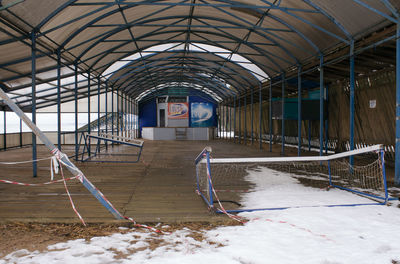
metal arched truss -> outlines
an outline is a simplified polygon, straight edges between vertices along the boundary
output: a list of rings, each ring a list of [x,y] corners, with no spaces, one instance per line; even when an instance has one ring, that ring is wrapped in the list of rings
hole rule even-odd
[[[90,1],[81,0],[31,1],[2,1],[7,8],[0,9],[0,84],[24,110],[30,111],[32,104],[31,86],[36,87],[36,107],[40,108],[72,100],[76,91],[79,98],[106,92],[106,83],[110,89],[118,90],[135,100],[147,94],[161,90],[160,86],[170,83],[190,84],[207,89],[208,93],[218,101],[228,101],[259,85],[262,80],[251,68],[237,62],[236,56],[241,56],[264,72],[266,76],[275,77],[296,67],[318,60],[340,46],[347,46],[382,27],[398,22],[399,2],[387,0],[373,1],[353,0],[343,2],[339,5],[329,0],[271,0],[182,0],[178,1],[140,0]],[[112,75],[103,75],[107,68],[133,54],[138,54],[136,59],[113,71]],[[149,48],[172,43],[182,46],[178,49],[162,49],[158,51],[146,52]],[[208,45],[216,48],[202,51],[191,49],[190,45]],[[36,70],[32,75],[33,56]],[[222,48],[226,53],[217,50]]]

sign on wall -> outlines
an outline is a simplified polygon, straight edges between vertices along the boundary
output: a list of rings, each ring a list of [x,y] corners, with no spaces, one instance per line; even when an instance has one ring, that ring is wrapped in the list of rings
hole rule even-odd
[[[369,107],[372,108],[376,108],[376,99],[374,100],[370,100],[369,103]]]
[[[192,103],[191,106],[191,127],[209,127],[213,126],[213,104],[209,103]]]
[[[168,119],[188,119],[189,115],[188,107],[188,103],[168,103]]]

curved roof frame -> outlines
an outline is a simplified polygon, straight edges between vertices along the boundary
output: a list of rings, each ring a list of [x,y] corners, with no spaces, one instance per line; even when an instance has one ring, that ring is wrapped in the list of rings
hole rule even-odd
[[[140,99],[141,94],[142,94],[149,90],[153,90],[157,91],[159,87],[169,83],[179,83],[181,87],[184,84],[190,84],[191,87],[197,86],[202,87],[201,91],[203,91],[207,94],[208,94],[216,101],[222,101],[225,96],[226,98],[226,94],[222,93],[222,89],[215,89],[215,83],[211,83],[210,81],[203,77],[197,78],[194,76],[188,76],[188,77],[185,82],[177,82],[175,77],[173,76],[164,76],[158,80],[160,80],[160,81],[156,86],[146,90],[142,90],[141,93],[133,93],[132,91],[127,93],[127,95]],[[205,91],[203,90],[207,89],[212,92]],[[157,96],[157,94],[154,94],[153,97]],[[221,85],[223,89],[223,87],[225,86]],[[214,96],[214,94],[216,95],[218,96]],[[233,92],[232,95],[233,97]]]
[[[219,82],[211,81],[207,78],[198,73],[196,74],[183,74],[185,80],[177,80],[176,75],[172,74],[163,74],[163,76],[158,78],[155,87],[167,81],[170,82],[175,82],[182,83],[195,80],[199,82],[203,86],[213,90],[214,93],[218,94],[220,98],[224,99],[235,94],[230,88],[223,83]],[[126,93],[137,96],[147,89],[138,90],[129,89]],[[146,85],[152,81],[145,79],[139,84]]]
[[[108,55],[107,52],[112,52],[118,49],[130,44],[129,40],[125,42],[109,49],[108,50],[95,55],[89,58],[88,59],[88,60],[94,58],[95,56],[99,56],[99,57],[93,65],[97,64],[99,61]],[[208,44],[212,43],[213,47],[218,45],[218,47],[226,49],[226,47],[222,46],[219,44],[212,41],[208,41],[204,40],[205,41],[196,41],[196,43]],[[244,57],[259,67],[255,61],[247,56],[249,54],[238,54]],[[108,64],[102,65],[98,67],[93,69],[93,70],[97,70],[102,68],[106,68],[112,64],[110,63]],[[146,49],[151,47],[154,45],[150,45],[148,46],[144,46],[139,50],[134,52],[141,52]],[[167,40],[162,41],[159,43],[157,43],[157,45],[162,44],[171,43],[171,41],[167,41],[170,39],[165,39]],[[274,72],[272,73],[277,73],[280,71],[277,71],[271,68],[267,67],[269,73]],[[178,31],[169,31],[166,33],[175,33],[184,34],[184,32]],[[129,55],[129,53],[126,53],[118,58],[117,60],[119,60]],[[197,32],[192,31],[191,33],[196,34]],[[255,48],[261,52],[263,51],[257,48]],[[264,72],[265,70],[266,66],[261,66],[264,68]],[[263,56],[267,57],[271,56],[265,55]],[[271,54],[272,56],[276,56],[277,55]],[[215,35],[217,34],[211,33],[209,33]],[[232,39],[233,42],[236,39]],[[258,55],[256,56],[260,56],[262,55]]]
[[[147,90],[147,91],[143,93],[138,96],[137,101],[146,101],[152,99],[156,96],[163,96],[167,95],[176,96],[185,96],[190,95],[194,92],[196,96],[199,96],[207,100],[211,100],[217,103],[223,100],[217,96],[212,90],[199,84],[193,83],[180,83],[178,84],[174,82],[167,82],[161,84],[156,87],[156,92]],[[180,93],[182,92],[170,94],[165,90],[179,90],[183,88],[186,89],[185,93]],[[203,97],[205,93],[207,97]]]
[[[220,97],[224,98],[230,95],[236,94],[238,93],[227,86],[226,83],[213,79],[211,82],[211,79],[204,76],[204,71],[199,70],[195,70],[191,67],[192,74],[182,73],[177,74],[173,72],[165,72],[166,69],[172,69],[171,68],[154,69],[154,74],[161,73],[159,78],[158,76],[157,80],[163,80],[163,78],[167,76],[171,78],[177,82],[185,82],[189,79],[196,76],[200,76],[202,79],[206,80],[207,86],[220,94]],[[129,83],[119,85],[119,88],[124,91],[134,91],[135,90],[129,87],[135,87],[135,83],[138,83],[138,85],[149,84],[150,85],[151,80],[143,74],[139,78],[139,80],[134,80],[130,79]],[[137,90],[137,95],[143,90]],[[186,78],[184,79],[180,78],[183,76]],[[237,88],[237,86],[230,86]],[[168,63],[164,64],[168,66]],[[134,92],[130,92],[131,95]],[[228,77],[227,75],[223,77]],[[126,87],[121,87],[123,85]]]
[[[224,75],[219,78],[227,78],[226,82],[234,86],[238,85],[238,88],[243,87],[244,89],[247,87],[256,84],[247,77],[243,75],[233,68],[226,69],[236,76],[238,76],[239,80],[241,79],[247,84],[245,87],[243,83],[238,81],[230,76],[226,76],[222,73],[220,74]],[[123,70],[127,68],[133,68],[133,65],[141,60],[137,59],[129,63],[117,70],[110,76],[109,75],[109,80],[114,84],[116,83],[112,77],[113,76],[119,72],[117,71]],[[198,56],[204,52],[191,52],[191,55],[193,55],[197,58],[199,62],[211,63],[217,66],[222,66],[222,64],[215,61],[210,61],[205,59],[200,56]],[[183,49],[174,51],[168,56],[157,61],[157,62],[161,61],[165,61],[165,65],[169,64],[169,59],[174,58],[178,55],[184,53]],[[140,69],[146,66],[138,66],[126,73],[124,73],[124,76],[129,76],[137,73],[137,71],[141,72]],[[221,57],[210,52],[208,53],[213,55],[217,58],[225,62],[235,63],[226,59],[228,58]],[[155,56],[160,54],[155,52],[156,53],[146,56],[146,60],[150,59]],[[245,71],[252,72],[238,64],[235,65],[240,68],[241,68]],[[209,73],[205,67],[203,71]],[[255,77],[256,83],[259,82]],[[121,79],[124,77],[120,77],[117,79]],[[152,64],[146,64],[149,66]],[[156,68],[160,66],[155,66]]]
[[[258,56],[263,56],[268,57],[271,61],[275,61],[271,58],[273,57],[282,60],[288,63],[293,63],[286,60],[281,57],[277,56],[277,55],[255,46],[250,44],[248,46],[255,50],[259,52]],[[186,33],[179,30],[168,30],[170,31],[165,31],[158,33],[151,32],[136,39],[137,41],[141,41],[145,38],[149,36],[155,36],[168,33],[177,33],[177,35],[170,38],[172,38]],[[232,40],[232,42],[236,41],[237,42],[242,41],[236,37],[222,34],[218,34],[215,32],[207,32],[208,34],[226,38]],[[109,49],[110,51],[115,50],[129,44],[132,40],[126,40],[120,44]],[[112,35],[108,35],[88,49],[83,53],[82,53],[80,57],[84,56],[86,52],[90,51],[96,45],[102,42]],[[205,33],[206,31],[195,30],[191,30],[191,33],[198,36],[197,33]],[[100,56],[92,65],[92,67],[98,63],[105,56]],[[96,54],[89,58],[82,61],[85,61],[100,55]],[[227,48],[219,43],[218,46],[225,49]],[[140,49],[141,50],[148,48],[149,46],[145,46]],[[161,41],[157,44],[165,43],[165,41]],[[247,56],[244,54],[240,54],[244,57]],[[275,65],[279,65],[275,62],[274,63]],[[257,63],[253,61],[254,64],[258,64]],[[125,30],[124,28],[120,30]],[[199,40],[195,42],[200,42]],[[213,44],[215,45],[217,46],[217,44]]]
[[[296,8],[281,6],[281,1],[276,1],[258,0],[258,3],[263,3],[266,5],[251,5],[231,0],[215,0],[214,3],[207,3],[201,0],[200,2],[194,3],[187,0],[183,0],[177,3],[167,2],[155,0],[151,1],[140,1],[133,3],[132,2],[128,3],[124,0],[117,0],[114,2],[86,2],[75,0],[66,2],[45,18],[34,27],[21,19],[21,22],[37,31],[37,36],[46,38],[51,41],[51,43],[59,45],[55,41],[47,37],[46,34],[58,29],[60,29],[82,19],[89,14],[95,15],[100,12],[118,5],[118,7],[110,11],[117,13],[124,9],[125,10],[142,5],[155,6],[162,6],[162,10],[166,10],[171,9],[177,6],[198,7],[206,6],[211,7],[220,12],[222,12],[228,15],[227,21],[231,17],[236,19],[232,19],[230,26],[218,27],[209,23],[213,18],[202,17],[192,18],[203,24],[198,28],[212,28],[216,30],[220,33],[220,36],[225,36],[229,35],[229,30],[238,27],[248,31],[252,34],[257,32],[262,35],[268,36],[275,41],[270,44],[281,49],[282,53],[278,54],[273,58],[277,58],[276,65],[279,65],[278,61],[286,55],[290,57],[289,53],[284,51],[285,46],[278,43],[278,41],[283,42],[305,51],[309,51],[310,55],[314,57],[323,55],[322,51],[311,40],[307,35],[296,29],[293,23],[293,19],[289,20],[289,16],[298,20],[310,26],[316,30],[324,33],[346,44],[348,44],[354,41],[354,37],[362,35],[355,32],[354,36],[350,34],[346,27],[339,22],[335,17],[324,10],[325,7],[317,2],[312,0],[304,0],[302,1],[312,8],[308,9],[304,4],[302,8]],[[272,14],[268,14],[268,17],[273,19],[289,29],[280,31],[288,33],[292,32],[308,43],[313,48],[309,50],[301,46],[302,41],[298,46],[296,42],[292,42],[284,37],[281,37],[279,30],[268,29],[264,27],[260,30],[257,25],[245,19],[241,20],[240,16],[230,11],[231,9],[224,10],[228,7],[234,7],[238,9],[249,10],[254,13],[258,13],[262,16],[265,13],[264,10],[278,10],[287,15],[288,18],[280,16],[276,16]],[[397,9],[399,6],[394,7],[389,0],[379,0],[380,5],[376,5],[360,0],[351,0],[363,8],[365,8],[394,23],[398,23],[399,13]],[[100,8],[91,9],[82,16],[73,18],[43,32],[39,32],[51,19],[70,6],[88,6],[90,5],[95,6],[96,4]],[[73,53],[71,57],[70,48],[67,48],[63,53],[66,57],[73,58],[79,66],[81,70],[87,67],[94,71],[92,73],[99,76],[102,68],[115,62],[115,58],[110,62],[100,64],[103,59],[107,57],[104,51],[95,55],[102,58],[91,64],[88,58],[79,57],[83,59],[79,61]],[[308,18],[303,16],[298,16],[299,12],[304,14],[309,13],[312,15],[314,13],[322,15],[334,24],[339,31],[330,31],[323,27],[323,24],[314,23],[312,19],[308,20]],[[10,35],[12,39],[6,39],[2,40],[0,45],[15,42],[23,42],[29,46],[29,34],[19,36],[19,32],[14,31],[18,33],[14,36]],[[29,56],[25,58],[21,57],[16,60],[2,63],[4,70],[12,72],[5,65],[15,65],[21,62],[26,62],[30,60]],[[38,57],[47,57],[54,60],[54,53],[44,46],[39,51]],[[2,79],[0,81],[22,79],[22,78],[29,79],[28,75],[17,70],[15,73],[19,75]],[[188,25],[188,30],[184,31],[180,31],[176,30],[175,32],[180,32],[180,35],[188,33],[201,35],[202,30],[196,30]],[[57,68],[57,66],[49,66],[45,67],[41,67],[38,72],[48,72]],[[282,67],[278,67],[278,70],[272,70],[272,68],[268,68],[267,72],[276,74],[286,69]],[[267,56],[269,55],[262,52],[263,48],[257,47],[259,54],[271,62],[271,59]],[[146,24],[146,22],[153,23],[155,19],[148,21],[143,17],[142,17],[136,25]],[[52,77],[41,80],[37,83],[49,83],[47,82],[57,79]],[[72,61],[67,59],[63,64],[67,67],[72,66]],[[189,18],[186,16],[181,16],[183,19],[176,20],[181,22]],[[133,40],[129,40],[121,46],[128,45]],[[47,97],[53,97],[54,93],[43,98],[43,100],[47,100]],[[210,44],[210,40],[204,39],[204,43]],[[164,26],[173,28],[176,27],[171,24]],[[159,36],[151,32],[147,35],[157,36]],[[285,60],[286,63],[294,63],[290,60]],[[63,74],[62,77],[70,76],[69,72],[68,74]],[[146,80],[151,81],[155,85],[155,81],[147,78]],[[125,25],[127,30],[131,28],[129,25]],[[236,36],[232,41],[236,40],[241,37]],[[145,49],[137,47],[139,52]],[[103,38],[102,33],[96,36],[102,38]],[[234,21],[239,20],[243,22],[243,24]],[[246,41],[241,41],[240,45],[244,44]],[[190,39],[191,38],[186,38],[186,44]],[[174,77],[179,77],[179,74],[175,74]],[[220,45],[223,49],[227,46]],[[22,84],[21,87],[27,87],[26,85]],[[345,37],[341,37],[341,31]],[[166,43],[159,39],[160,43]],[[13,17],[20,18],[13,14]],[[368,31],[365,27],[364,32]],[[89,41],[86,38],[85,43]],[[146,61],[141,58],[142,62]],[[388,14],[384,12],[390,11]],[[125,27],[121,24],[121,28]],[[129,53],[125,53],[122,57]],[[259,63],[254,61],[256,65]],[[297,61],[297,65],[301,62]],[[88,65],[84,63],[88,61]],[[150,71],[148,67],[146,71]],[[380,23],[379,20],[374,20]],[[326,27],[329,28],[332,30],[332,27]],[[154,12],[161,12],[158,10]],[[214,42],[217,44],[222,44],[220,43]],[[225,64],[221,66],[224,68]],[[62,48],[61,46],[56,49]],[[387,10],[385,11],[385,6]]]
[[[135,23],[129,23],[129,25],[122,25],[118,27],[107,32],[100,34],[102,35],[99,39],[99,35],[93,38],[98,38],[98,40],[85,49],[84,51],[77,56],[76,60],[80,60],[85,54],[95,48],[99,44],[105,40],[122,31],[132,27],[136,26]],[[250,43],[246,43],[249,47],[258,51],[262,55],[269,58],[275,65],[279,65],[271,57],[271,56],[284,61],[291,64],[294,62],[287,61],[283,58],[275,54],[270,53],[266,50],[262,50],[258,47]],[[156,31],[159,31],[163,28],[158,28],[153,31],[146,34],[140,37],[135,37],[135,41],[139,41],[143,38],[145,38],[148,36],[156,36],[160,34],[173,33],[182,33],[182,30],[173,30],[165,31],[157,33]],[[264,34],[258,34],[267,40],[274,42],[275,45],[280,47],[280,48],[297,62],[297,60],[294,55],[288,52],[285,48],[280,45],[276,41]],[[218,29],[222,34],[218,35],[229,39],[242,43],[242,40],[225,31]],[[187,19],[189,17],[172,16],[168,17],[159,18],[158,21],[173,19],[181,19],[174,22],[178,23]],[[121,47],[129,44],[133,40],[128,40],[118,46]],[[191,33],[205,33],[206,31],[195,30],[191,29]],[[67,50],[71,50],[76,46],[82,45],[82,43],[79,43]],[[217,33],[213,32],[207,32],[208,34],[217,35]],[[219,20],[208,16],[207,19],[214,20]],[[173,24],[163,26],[166,28],[173,26]],[[68,42],[66,41],[62,43],[62,46],[65,46]],[[220,21],[228,23],[228,20],[220,20]],[[74,35],[70,35],[70,41],[72,40]],[[254,62],[253,63],[260,67],[264,67]],[[219,45],[219,46],[226,49],[226,47]],[[259,32],[254,31],[255,34]],[[213,26],[209,26],[210,28]],[[245,57],[245,55],[241,55]]]
[[[190,83],[180,83],[179,85],[175,83],[163,83],[157,87],[157,95],[160,96],[170,95],[175,96],[181,96],[186,94],[179,93],[175,94],[170,94],[169,95],[168,90],[178,90],[182,88],[188,89],[186,95],[189,95],[194,94],[207,100],[210,100],[217,103],[221,101],[223,99],[221,99],[210,90],[207,88],[197,84]],[[154,98],[154,94],[153,96],[150,90],[149,92],[139,95],[138,100],[139,101],[145,101],[150,100]],[[208,95],[205,98],[204,94]],[[217,100],[214,99],[217,98]]]
[[[182,73],[181,71],[179,73],[173,72],[165,72],[168,70],[181,70],[180,67],[176,67],[170,66],[168,62],[166,62],[162,65],[158,66],[154,68],[154,74],[161,73],[164,75],[168,74],[169,75],[174,74],[177,81],[183,81],[181,77],[183,75],[188,76],[186,71]],[[201,74],[204,76],[208,76],[212,75],[212,72],[208,72],[203,69],[197,65],[186,68],[193,74]],[[233,91],[235,94],[241,91],[245,91],[251,86],[243,87],[242,84],[235,81],[228,83],[224,81],[225,85],[222,86],[226,88],[228,84],[233,87],[236,87]],[[221,83],[217,80],[225,80],[231,76],[224,73],[220,73],[217,79],[212,79],[213,83]],[[129,89],[127,88],[135,84],[138,80],[130,79],[126,84],[120,84],[126,87],[122,89]],[[143,72],[138,76],[139,81],[148,79]]]
[[[125,25],[121,25],[107,33],[99,39],[94,43],[88,47],[77,57],[77,60],[81,59],[86,53],[94,48],[98,44],[121,31],[131,27],[139,25],[144,25],[156,21],[160,21],[174,19],[179,19],[176,21],[181,21],[189,18],[186,16],[168,16],[155,19],[142,20],[143,18],[140,18],[135,21],[128,23],[124,17],[126,23]],[[288,55],[295,60],[295,64],[299,64],[298,59],[286,49],[272,38],[267,36],[266,34],[260,34],[258,31],[257,24],[255,25],[228,12],[218,7],[215,6],[213,7],[248,24],[249,34],[254,32],[266,39],[270,41],[275,45],[279,47]],[[64,41],[61,45],[63,47],[76,36],[87,28],[91,26],[112,14],[120,12],[123,14],[124,8],[127,9],[138,5],[128,5],[121,7],[118,1],[119,9],[111,10],[111,11],[101,16],[94,19],[86,24]],[[299,35],[305,40],[319,53],[320,53],[316,45],[305,36],[298,30],[294,27],[278,18],[273,16],[268,16],[273,18],[277,21],[289,28],[293,31]],[[194,17],[197,21],[202,22],[201,19],[214,20],[230,24],[240,28],[247,28],[241,25],[232,21],[210,17]],[[268,57],[268,50],[260,51],[259,48],[252,45],[252,48],[258,51],[265,56],[276,65],[278,65],[270,56],[276,56],[277,55],[269,53]],[[218,32],[223,32],[225,38],[228,34],[233,41],[235,36],[231,35],[227,32],[218,27]],[[103,58],[109,53],[106,52],[90,66],[92,68]],[[129,44],[129,40],[117,46],[114,50],[118,48]],[[262,21],[269,9],[266,11],[264,11],[259,21]],[[277,6],[268,2],[269,1],[263,1],[270,5],[271,8],[276,8]],[[267,29],[259,27],[261,30],[271,34]],[[139,41],[131,34],[134,42]],[[195,33],[196,31],[190,28],[190,33]],[[155,29],[155,31],[160,31],[163,27]],[[243,42],[239,42],[238,47],[243,44]],[[155,36],[154,32],[152,32],[149,35]],[[280,9],[282,10],[288,13],[287,9]],[[164,27],[170,27],[173,25],[165,25]],[[284,60],[282,57],[277,56],[279,59]],[[213,26],[209,24],[205,25],[209,27]],[[333,19],[330,16],[329,18],[332,22]],[[172,6],[168,6],[164,10],[169,8]],[[97,54],[91,57],[99,56]],[[147,47],[142,47],[142,50],[146,48]],[[245,44],[250,46],[248,42]],[[314,5],[310,5],[314,8]],[[43,25],[46,23],[40,23]],[[290,63],[288,60],[286,63]],[[221,66],[225,68],[225,65]],[[138,21],[143,20],[139,23]],[[257,63],[253,62],[258,66]],[[162,24],[158,26],[163,26]],[[164,34],[166,32],[161,32]],[[339,26],[341,29],[343,28]],[[138,48],[137,43],[136,46]],[[241,54],[242,56],[245,54]]]
[[[230,13],[220,9],[220,7],[229,7],[233,6],[255,10],[262,8],[267,8],[264,6],[258,6],[245,4],[234,1],[224,0],[218,1],[224,4],[210,4],[182,3],[186,1],[179,3],[160,3],[156,0],[137,3],[123,3],[127,0],[117,0],[118,5],[124,5],[119,9],[123,10],[127,8],[135,7],[141,5],[155,5],[159,6],[161,5],[166,6],[165,10],[177,6],[213,6],[223,12],[225,12],[231,15]],[[340,29],[346,36],[351,38],[351,36],[343,26],[335,19],[309,0],[303,0],[309,5],[316,10],[309,10],[285,7],[279,7],[280,0],[277,5],[265,0],[260,0],[268,6],[267,9],[277,9],[301,20],[315,27],[316,25],[297,16],[290,11],[297,12],[318,12],[324,15]],[[52,29],[42,33],[44,35],[52,31],[57,30],[73,22],[83,18],[88,15],[97,13],[115,5],[115,2],[104,2],[102,3],[86,3],[81,5],[101,5],[101,7],[77,18],[72,21],[69,21]],[[37,29],[39,30],[53,18],[69,6],[74,5],[80,5],[75,2],[79,0],[70,0],[58,8],[38,24]],[[317,28],[327,33],[332,35],[336,38],[342,39],[343,42],[348,42],[332,33],[317,26]],[[119,10],[112,10],[113,13],[119,12]],[[299,33],[298,29],[295,33]],[[160,10],[156,11],[160,13]]]

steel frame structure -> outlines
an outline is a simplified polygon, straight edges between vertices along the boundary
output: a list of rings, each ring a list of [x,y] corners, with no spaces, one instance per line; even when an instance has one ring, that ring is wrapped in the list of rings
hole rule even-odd
[[[269,98],[271,112],[271,99],[281,94],[283,101],[287,94],[298,93],[298,155],[301,155],[301,95],[304,81],[313,73],[320,73],[314,80],[319,81],[320,97],[320,155],[323,155],[324,125],[324,93],[329,73],[327,67],[344,60],[349,61],[350,95],[350,150],[354,149],[354,115],[356,55],[366,50],[391,41],[396,43],[396,162],[396,184],[400,183],[400,5],[394,1],[382,0],[368,3],[362,0],[351,0],[341,7],[341,11],[369,15],[364,27],[354,28],[349,21],[329,9],[329,1],[302,0],[295,7],[283,0],[236,1],[232,0],[191,0],[169,1],[147,0],[116,0],[111,2],[76,0],[67,0],[55,3],[41,1],[38,8],[49,5],[45,12],[35,20],[27,17],[21,12],[33,4],[22,1],[0,7],[0,55],[11,45],[22,51],[14,56],[0,60],[0,86],[23,111],[32,112],[32,122],[36,123],[36,109],[57,105],[58,148],[61,149],[61,104],[71,101],[75,102],[75,120],[77,124],[78,100],[104,94],[111,90],[112,112],[137,114],[139,103],[157,96],[168,86],[183,87],[208,94],[225,109],[223,127],[233,124],[236,132],[236,111],[250,103],[251,113],[250,141],[254,144],[254,108],[254,92],[259,91],[259,147],[262,148],[262,101]],[[367,45],[358,45],[361,39],[372,32],[391,25],[397,26],[395,34],[378,39]],[[116,131],[112,117],[112,133],[121,134],[120,128],[137,128],[132,119],[117,119]],[[239,113],[239,142],[247,142],[247,120],[244,114],[244,136],[241,135],[241,117]],[[282,154],[285,148],[285,123],[282,119]],[[297,88],[287,85],[286,80],[297,76]],[[349,51],[331,59],[331,52],[340,49]],[[269,137],[270,149],[272,151],[272,120],[270,115]],[[36,159],[36,136],[33,134],[33,159]],[[115,67],[116,63],[126,61],[122,67]],[[90,124],[90,100],[88,100],[88,116]],[[114,93],[117,97],[117,106],[114,110]],[[2,110],[10,110],[8,106],[3,102]],[[233,121],[229,112],[234,107]],[[106,69],[116,68],[105,75]],[[65,37],[61,36],[61,31],[66,31]],[[36,163],[34,163],[34,175],[36,175]],[[264,73],[255,70],[254,65]]]

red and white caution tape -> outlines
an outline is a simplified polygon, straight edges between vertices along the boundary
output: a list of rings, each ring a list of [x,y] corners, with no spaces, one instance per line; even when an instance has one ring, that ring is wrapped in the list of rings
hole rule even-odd
[[[52,157],[48,157],[46,158],[39,159],[33,160],[24,161],[12,162],[0,162],[0,165],[13,165],[22,164],[36,162],[46,160],[52,159]]]
[[[129,221],[133,223],[135,227],[145,228],[148,229],[157,233],[161,233],[161,231],[155,228],[146,225],[140,224],[137,223],[133,218],[122,215],[113,205],[101,191],[89,181],[87,179],[85,175],[80,171],[79,170],[79,174],[75,177],[77,177],[78,181],[79,179],[82,184],[85,178],[86,182],[90,184],[97,192],[107,203],[120,217]],[[71,166],[62,161],[62,157],[68,160],[68,157],[56,148],[51,152],[57,157],[59,163],[64,165],[67,166]],[[80,216],[78,212],[76,210],[76,214]],[[74,170],[78,170],[75,166]],[[71,201],[72,203],[72,198]]]
[[[216,191],[214,188],[211,178],[210,172],[208,166],[207,168],[207,175],[212,191],[214,195],[215,199],[218,203],[221,211],[230,218],[243,224],[247,222],[247,220],[246,219],[239,216],[234,215],[227,212],[223,206],[219,199]]]
[[[75,177],[66,178],[66,179],[55,180],[43,183],[39,183],[35,184],[31,183],[25,183],[13,181],[5,180],[0,180],[0,182],[10,184],[25,186],[40,186],[52,184],[70,180],[77,179],[77,176],[73,176]]]
[[[78,179],[82,184],[86,176],[74,166],[73,170],[78,170],[79,174],[75,176],[69,178],[65,178],[63,172],[61,164],[67,167],[71,166],[62,161],[62,158],[69,158],[56,148],[50,152],[55,156],[45,159],[51,159],[51,181],[43,183],[36,183],[38,184],[30,183],[23,183],[14,181],[4,180],[0,180],[0,182],[17,185],[24,186],[40,186],[47,185],[60,182],[63,182],[65,189],[70,201],[72,208],[82,223],[82,224],[86,226],[85,221],[76,208],[69,191],[66,182],[73,179]],[[100,190],[87,180],[98,193],[117,213],[120,217],[133,223],[134,227],[146,228],[147,229],[157,233],[162,233],[161,231],[153,227],[142,224],[138,224],[133,218],[122,215],[111,203]],[[62,179],[58,180],[54,180],[54,174],[58,174],[60,170]],[[6,163],[9,164],[19,164],[17,163]],[[26,162],[32,162],[31,160]],[[22,163],[27,163],[25,162],[19,162]],[[5,163],[0,163],[1,164]]]
[[[86,224],[84,220],[80,214],[77,210],[75,206],[69,191],[65,180],[64,180],[64,176],[63,171],[61,166],[60,165],[60,170],[62,178],[64,181],[63,182],[65,189],[70,201],[71,206],[75,213],[78,217],[83,225],[86,226]]]

